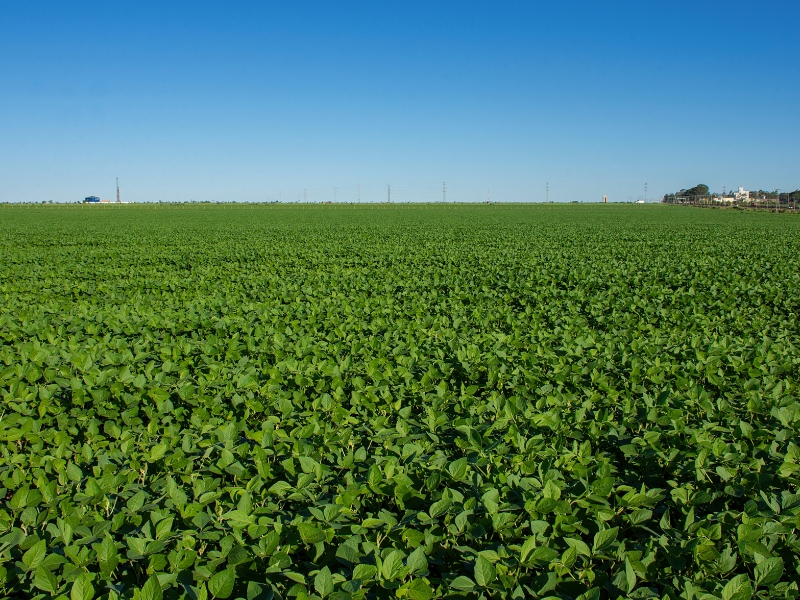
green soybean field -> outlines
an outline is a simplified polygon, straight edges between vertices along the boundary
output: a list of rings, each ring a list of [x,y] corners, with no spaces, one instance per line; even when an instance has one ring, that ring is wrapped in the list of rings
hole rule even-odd
[[[164,205],[0,207],[0,597],[68,600],[485,598],[746,600],[750,598],[798,598],[800,577],[800,402],[800,216],[664,206],[563,205]]]

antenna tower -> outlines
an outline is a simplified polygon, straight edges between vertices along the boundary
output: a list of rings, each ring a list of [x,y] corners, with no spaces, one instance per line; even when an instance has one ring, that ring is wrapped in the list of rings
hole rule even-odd
[[[117,197],[116,202],[119,203],[121,202],[120,197],[120,192],[118,178],[116,178],[116,191]]]

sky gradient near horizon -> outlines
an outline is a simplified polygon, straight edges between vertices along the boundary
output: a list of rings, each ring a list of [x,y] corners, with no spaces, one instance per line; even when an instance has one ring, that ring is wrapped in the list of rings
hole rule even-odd
[[[0,202],[77,201],[90,194],[113,199],[115,177],[120,177],[123,199],[137,201],[303,201],[356,201],[385,201],[391,184],[393,201],[441,201],[443,181],[451,201],[545,201],[561,201],[636,200],[643,196],[646,182],[649,199],[703,182],[712,188],[800,189],[800,103],[800,45],[797,40],[800,4],[793,2],[433,2],[247,3],[167,2],[4,2],[0,11]]]

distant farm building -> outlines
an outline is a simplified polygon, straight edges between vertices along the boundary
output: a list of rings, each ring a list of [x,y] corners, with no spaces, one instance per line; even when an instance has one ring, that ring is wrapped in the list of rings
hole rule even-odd
[[[90,196],[85,198],[84,202],[87,203],[98,203],[100,202],[100,198],[96,196]]]

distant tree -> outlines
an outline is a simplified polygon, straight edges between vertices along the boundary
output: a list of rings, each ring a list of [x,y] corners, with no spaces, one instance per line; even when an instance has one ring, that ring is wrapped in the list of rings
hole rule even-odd
[[[677,195],[690,197],[697,196],[705,196],[709,195],[709,187],[704,184],[699,184],[689,189],[681,190]]]

